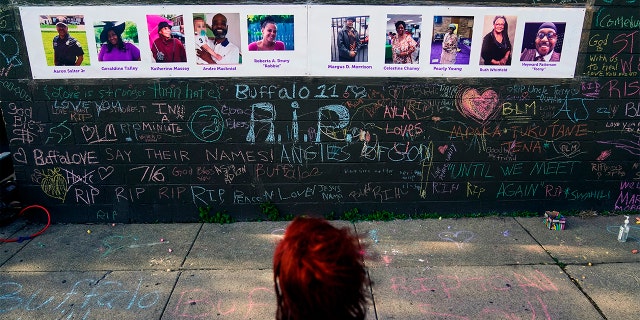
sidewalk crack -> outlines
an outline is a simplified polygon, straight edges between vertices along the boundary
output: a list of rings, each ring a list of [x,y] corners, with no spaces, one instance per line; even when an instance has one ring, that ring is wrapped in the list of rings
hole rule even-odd
[[[112,270],[108,270],[101,278],[95,281],[93,285],[97,285],[103,280],[110,274],[113,272]]]
[[[566,270],[567,264],[562,262],[556,257],[541,243],[531,234],[527,228],[523,225],[515,218],[513,218],[516,223],[534,240],[555,263],[559,267],[563,273],[574,285],[583,295],[600,315],[603,319],[607,320],[608,319],[598,305],[582,287],[575,278],[572,277]]]

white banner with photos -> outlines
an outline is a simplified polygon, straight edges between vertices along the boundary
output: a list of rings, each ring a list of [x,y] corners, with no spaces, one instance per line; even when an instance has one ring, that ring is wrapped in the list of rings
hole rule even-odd
[[[468,7],[418,6],[259,5],[178,5],[172,6],[130,6],[20,7],[21,16],[33,79],[105,78],[230,77],[307,76],[356,77],[557,78],[572,78],[575,71],[585,12],[585,8]]]

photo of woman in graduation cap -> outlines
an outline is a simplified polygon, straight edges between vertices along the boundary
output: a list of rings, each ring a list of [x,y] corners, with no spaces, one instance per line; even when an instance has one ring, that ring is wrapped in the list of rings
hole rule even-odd
[[[136,45],[128,41],[124,42],[122,35],[125,30],[125,22],[105,21],[103,28],[100,34],[100,43],[102,43],[98,56],[98,61],[141,61],[140,51]]]

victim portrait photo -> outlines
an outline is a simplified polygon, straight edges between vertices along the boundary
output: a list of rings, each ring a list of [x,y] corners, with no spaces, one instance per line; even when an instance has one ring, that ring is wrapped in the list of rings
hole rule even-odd
[[[420,15],[412,15],[391,14],[387,15],[385,55],[385,63],[390,64],[415,64],[419,63],[421,24],[422,19]]]
[[[185,41],[184,28],[184,21],[182,15],[167,14],[168,15],[147,15],[147,27],[152,61],[159,63],[164,63],[187,62],[186,50],[184,45]]]
[[[368,62],[369,26],[369,16],[355,15],[353,16],[334,17],[331,21],[331,41],[330,45],[331,55],[331,61],[338,62]]]
[[[248,51],[274,51],[295,50],[294,35],[294,15],[250,15],[247,17],[248,37]]]
[[[483,65],[502,65],[507,66],[511,65],[512,56],[514,52],[513,47],[516,31],[517,16],[491,15],[484,16],[483,38],[482,42],[480,64]]]
[[[139,45],[138,32],[137,25],[131,21],[113,21],[108,20],[100,21],[94,25],[96,45],[97,45],[98,61],[104,62],[107,61],[141,61],[141,55]]]
[[[223,13],[216,12],[212,13],[193,13],[193,32],[195,43],[196,64],[220,64],[229,65],[242,63],[242,58],[240,46],[241,39],[240,34],[240,30],[239,13]]]
[[[86,66],[90,65],[90,59],[87,50],[87,40],[84,15],[39,15],[39,21],[41,34],[48,66]]]
[[[468,65],[470,58],[474,21],[474,17],[460,16],[435,16],[433,26],[433,37],[431,45],[431,51],[430,60],[431,64],[453,64]]]
[[[529,22],[525,23],[522,49],[520,55],[520,61],[534,61],[559,62],[561,58],[562,47],[566,23],[562,22],[549,22]]]

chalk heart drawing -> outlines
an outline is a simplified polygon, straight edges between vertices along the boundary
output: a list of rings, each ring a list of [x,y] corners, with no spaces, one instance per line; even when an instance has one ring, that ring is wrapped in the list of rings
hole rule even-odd
[[[107,166],[109,167],[99,167],[98,169],[98,173],[101,180],[104,180],[110,176],[114,172],[114,168],[111,166]]]
[[[469,231],[458,231],[454,232],[450,231],[449,231],[438,233],[441,240],[452,242],[456,244],[459,248],[465,243],[469,242],[474,239],[475,235],[473,232]]]
[[[448,148],[448,145],[441,145],[443,146],[439,146],[438,149],[441,154],[444,154]]]
[[[26,151],[22,148],[18,148],[17,153],[16,151],[13,155],[13,158],[16,162],[24,164],[28,164],[27,159]]]
[[[60,168],[56,168],[52,169],[48,169],[48,171],[43,171],[42,174],[41,184],[41,188],[45,194],[53,198],[59,199],[64,202],[66,195],[68,191],[68,184],[66,179],[62,173],[60,172]]]
[[[563,142],[559,143],[557,151],[563,155],[568,158],[571,158],[581,152],[580,147],[580,143],[576,141],[572,141],[574,142]]]
[[[457,107],[460,113],[466,117],[474,120],[481,124],[493,118],[499,110],[498,101],[499,103],[498,95],[493,89],[486,89],[481,93],[474,88],[468,88],[463,90],[458,94],[457,101]]]

